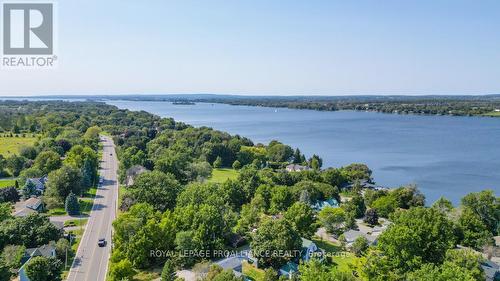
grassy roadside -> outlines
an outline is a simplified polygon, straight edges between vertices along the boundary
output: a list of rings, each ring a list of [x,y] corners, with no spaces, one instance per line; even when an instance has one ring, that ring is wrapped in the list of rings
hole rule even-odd
[[[77,229],[70,231],[75,235],[75,239],[71,245],[72,255],[68,259],[68,265],[64,269],[62,273],[62,280],[66,280],[77,252],[87,224],[88,218],[77,218],[65,221],[64,226],[67,227],[77,227]],[[92,209],[94,201],[96,196],[98,182],[96,185],[90,188],[78,199],[80,206],[80,210],[83,215],[89,215]],[[98,154],[99,159],[102,159],[103,152],[103,147],[101,143],[99,143]],[[66,212],[63,207],[62,209],[65,215]],[[100,176],[98,173],[97,177],[99,180]]]

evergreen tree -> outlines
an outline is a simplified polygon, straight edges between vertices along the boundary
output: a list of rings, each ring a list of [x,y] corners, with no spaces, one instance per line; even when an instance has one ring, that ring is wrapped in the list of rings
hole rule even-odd
[[[376,210],[374,209],[367,209],[365,213],[364,222],[369,224],[372,225],[377,225],[378,223],[378,215]]]
[[[25,185],[24,186],[22,190],[22,194],[24,198],[29,198],[33,195],[35,195],[36,191],[36,187],[34,183],[32,181],[28,180],[27,180]]]
[[[222,166],[222,160],[220,156],[219,155],[213,163],[213,167],[216,168],[221,168]]]
[[[237,160],[233,162],[232,167],[233,169],[238,170],[241,168],[241,164],[240,161]]]
[[[66,212],[70,215],[75,215],[79,214],[80,210],[78,199],[73,193],[70,193],[67,197],[65,201],[65,208]]]
[[[165,263],[165,264],[162,271],[161,278],[162,281],[173,281],[176,279],[175,270],[174,264],[169,260]]]
[[[7,281],[11,280],[12,275],[10,271],[10,269],[6,264],[4,260],[0,259],[0,281]]]
[[[318,155],[314,154],[309,160],[309,165],[312,169],[317,170],[321,169],[323,162],[322,157],[321,159]]]
[[[306,158],[301,154],[301,150],[300,152],[299,148],[296,148],[296,149],[293,156],[293,163],[296,164],[300,164],[302,163],[304,158]]]
[[[84,164],[81,170],[82,174],[82,187],[85,189],[92,187],[94,180],[94,169],[90,160],[86,159],[84,162]]]

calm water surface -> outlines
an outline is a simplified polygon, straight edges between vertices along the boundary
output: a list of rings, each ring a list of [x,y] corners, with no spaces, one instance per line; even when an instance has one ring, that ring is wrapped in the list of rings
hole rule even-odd
[[[488,188],[500,195],[500,119],[470,117],[397,115],[367,112],[344,111],[336,112],[325,112],[306,110],[300,110],[199,103],[195,105],[176,105],[166,102],[108,101],[107,103],[131,110],[143,110],[165,117],[172,117],[177,120],[196,126],[208,126],[223,131],[248,137],[256,143],[260,142],[266,144],[274,138],[294,147],[299,147],[308,157],[315,153],[323,158],[325,167],[330,166],[338,167],[355,162],[366,163],[373,171],[374,180],[381,185],[393,187],[409,183],[416,183],[427,198],[428,205],[443,195],[456,203],[467,193]]]

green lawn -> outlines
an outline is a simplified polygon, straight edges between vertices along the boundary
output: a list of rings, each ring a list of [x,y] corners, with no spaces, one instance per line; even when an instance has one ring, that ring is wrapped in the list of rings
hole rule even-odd
[[[338,270],[344,272],[351,273],[354,271],[360,271],[363,257],[359,258],[353,254],[349,252],[343,250],[342,246],[334,244],[328,241],[313,238],[312,241],[321,249],[325,250],[327,258],[331,261],[333,265],[335,265]]]
[[[80,227],[80,226],[84,227],[86,224],[88,220],[87,218],[82,218],[84,219],[73,219],[65,221],[64,224],[65,227],[74,226],[76,226]],[[78,235],[79,234],[75,232],[77,231],[73,231],[74,233]],[[80,234],[82,234],[81,232]]]
[[[84,214],[88,215],[90,212],[92,208],[93,204],[93,199],[89,199],[83,198],[85,199],[79,199],[80,209],[81,213]]]
[[[328,241],[322,240],[319,238],[314,237],[312,240],[318,247],[324,250],[328,253],[336,253],[342,251],[342,249],[341,245],[337,245],[332,243]]]
[[[36,137],[0,137],[0,153],[4,156],[8,156],[10,155],[19,153],[19,149],[24,146],[32,146],[37,139]]]
[[[95,197],[97,190],[97,188],[95,187],[90,188],[84,195],[83,198],[89,198],[93,199]]]
[[[220,169],[213,169],[212,174],[212,175],[208,180],[208,182],[215,183],[222,183],[229,179],[237,179],[239,172],[233,169],[222,168]]]
[[[79,198],[80,209],[81,213],[88,216],[92,208],[93,203],[93,199],[85,198]],[[60,207],[58,208],[49,209],[46,213],[50,216],[58,216],[65,215],[67,214],[64,207]]]
[[[0,188],[3,188],[11,186],[15,186],[15,180],[0,180]]]
[[[264,270],[256,268],[248,263],[249,262],[244,261],[243,263],[242,261],[242,273],[247,277],[252,280],[256,281],[260,281],[264,280]]]

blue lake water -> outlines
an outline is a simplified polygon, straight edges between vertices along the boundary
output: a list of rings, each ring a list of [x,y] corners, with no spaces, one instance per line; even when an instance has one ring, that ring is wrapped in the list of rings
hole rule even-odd
[[[399,115],[352,111],[324,112],[308,110],[278,109],[271,108],[201,103],[194,105],[174,105],[169,102],[108,101],[107,103],[131,110],[142,110],[197,126],[207,126],[234,134],[245,136],[256,142],[267,143],[275,138],[294,147],[298,147],[309,157],[314,153],[320,155],[324,161],[324,167],[332,166],[337,167],[356,162],[365,163],[372,169],[375,181],[381,185],[392,187],[414,182],[426,196],[428,205],[443,195],[456,203],[467,193],[484,189],[492,189],[500,196],[500,119],[469,117]]]

